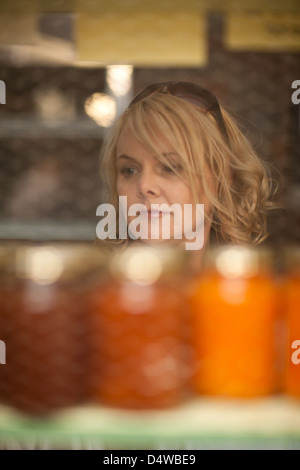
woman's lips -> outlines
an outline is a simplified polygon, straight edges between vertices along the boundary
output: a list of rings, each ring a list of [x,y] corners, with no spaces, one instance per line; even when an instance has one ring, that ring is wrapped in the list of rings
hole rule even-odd
[[[155,210],[148,210],[148,212],[147,213],[149,218],[153,217],[154,218],[158,218],[163,216],[169,213],[165,211]]]
[[[145,217],[152,218],[159,218],[164,216],[170,213],[166,211],[163,211],[155,209],[148,209],[150,210],[141,211],[140,215]]]
[[[148,217],[150,218],[154,217],[155,218],[162,217],[162,212],[160,211],[153,210],[149,210],[148,213]]]

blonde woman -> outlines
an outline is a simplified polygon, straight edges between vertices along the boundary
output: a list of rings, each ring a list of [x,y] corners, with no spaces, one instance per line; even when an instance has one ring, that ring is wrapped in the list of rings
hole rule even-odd
[[[120,199],[126,200],[126,219],[127,229],[139,216],[139,222],[147,222],[147,236],[142,237],[144,243],[181,243],[199,228],[196,207],[204,207],[202,230],[203,237],[201,248],[196,250],[200,259],[212,240],[228,244],[258,244],[266,238],[266,213],[272,206],[272,181],[264,163],[257,156],[250,143],[212,93],[193,83],[175,81],[153,84],[137,95],[115,124],[102,149],[101,158],[101,174],[107,189],[109,202],[115,208],[116,222],[115,237],[105,239],[105,243],[125,246],[138,236],[130,237],[130,230],[120,238],[120,209]],[[189,206],[196,209],[188,213],[190,228],[189,236],[183,229],[178,236],[174,213],[166,208],[175,206],[181,210],[183,228],[185,208]],[[171,228],[167,240],[162,233],[162,222],[167,214]],[[161,224],[156,237],[150,237],[155,223]],[[135,215],[129,208],[133,206],[143,209]]]

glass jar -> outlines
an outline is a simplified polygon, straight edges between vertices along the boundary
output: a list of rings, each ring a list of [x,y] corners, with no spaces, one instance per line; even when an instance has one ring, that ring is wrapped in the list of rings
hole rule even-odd
[[[6,337],[7,321],[6,322],[7,312],[6,306],[8,303],[8,294],[11,289],[11,271],[16,244],[8,241],[6,242],[3,241],[0,245],[0,342],[1,340],[0,347],[0,403],[4,402],[7,395],[7,382],[6,377],[7,367],[6,363],[7,359],[7,341]]]
[[[286,265],[285,301],[287,320],[286,360],[285,390],[288,395],[300,398],[300,246],[287,248],[285,253]]]
[[[92,351],[93,374],[91,382],[93,399],[97,402],[117,407],[132,408],[161,408],[175,405],[184,399],[188,359],[188,348],[186,348],[186,332],[189,327],[185,317],[183,286],[184,272],[184,254],[174,249],[156,248],[145,245],[140,245],[136,242],[133,246],[117,253],[111,259],[109,265],[110,276],[100,292],[96,285],[92,295],[90,317],[93,332]]]
[[[196,370],[192,380],[196,393],[232,397],[250,397],[269,394],[279,390],[282,371],[282,361],[280,357],[282,322],[275,285],[271,264],[271,253],[265,250],[240,246],[226,246],[210,251],[206,257],[203,272],[195,277],[189,292],[189,296],[192,312],[192,325],[194,333],[194,345],[196,357]]]
[[[86,299],[89,277],[95,266],[94,248],[86,243],[57,242],[48,244],[40,243],[24,245],[20,244],[10,251],[2,273],[5,283],[2,287],[1,331],[6,347],[6,361],[1,382],[2,401],[25,412],[40,415],[62,407],[74,405],[82,402],[87,398],[86,366],[88,359],[86,328]],[[2,245],[2,249],[8,253],[7,247]]]

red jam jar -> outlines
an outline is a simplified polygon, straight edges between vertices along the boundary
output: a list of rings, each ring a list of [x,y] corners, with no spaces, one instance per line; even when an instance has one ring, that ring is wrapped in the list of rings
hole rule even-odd
[[[239,246],[225,246],[218,249],[213,249],[206,255],[203,271],[196,276],[190,286],[189,295],[192,311],[192,329],[194,333],[194,345],[196,357],[196,371],[193,377],[194,390],[199,394],[214,395],[229,397],[250,397],[267,395],[279,390],[282,364],[280,356],[282,342],[280,330],[282,326],[274,278],[270,263],[270,253],[264,250]]]
[[[286,250],[286,272],[285,295],[285,302],[287,322],[286,364],[285,390],[288,395],[300,398],[300,247],[291,247]]]
[[[94,262],[93,249],[87,243],[62,243],[19,245],[10,254],[9,267],[6,266],[4,275],[5,281],[1,296],[1,332],[6,345],[6,365],[1,367],[5,368],[0,387],[3,402],[24,412],[40,415],[51,412],[56,409],[81,403],[87,398],[86,375],[86,365],[88,357],[86,330],[86,299],[87,285],[91,269]]]
[[[91,299],[90,322],[93,333],[91,358],[93,367],[91,384],[93,400],[115,407],[139,409],[171,407],[178,404],[184,399],[187,370],[187,351],[185,341],[185,330],[188,326],[185,320],[183,285],[184,274],[182,270],[184,254],[176,250],[136,244],[118,253],[111,257],[108,267],[109,275],[105,284],[100,290],[95,286]]]

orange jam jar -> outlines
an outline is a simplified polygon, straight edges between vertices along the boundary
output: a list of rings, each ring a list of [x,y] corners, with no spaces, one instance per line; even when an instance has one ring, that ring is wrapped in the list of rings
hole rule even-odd
[[[184,277],[182,270],[184,253],[176,250],[156,248],[136,243],[131,246],[111,257],[108,267],[109,275],[105,284],[100,290],[95,286],[91,299],[90,320],[93,333],[91,358],[93,367],[91,377],[92,395],[95,402],[104,403],[110,406],[136,409],[159,408],[172,406],[180,403],[184,396],[185,390],[187,363],[184,338],[186,325],[184,316],[185,312],[183,302],[182,281]]]
[[[300,398],[300,247],[286,249],[286,268],[285,303],[287,319],[287,336],[286,359],[285,390],[288,395],[294,396]]]
[[[194,332],[193,340],[196,358],[196,370],[192,380],[196,393],[231,397],[251,397],[270,394],[278,390],[280,386],[281,363],[280,358],[282,323],[277,305],[277,297],[274,279],[270,263],[270,252],[238,246],[225,246],[212,250],[206,255],[203,272],[195,277],[189,289],[189,296],[192,313],[192,328]]]
[[[6,364],[0,368],[5,367],[0,387],[2,395],[2,401],[25,412],[40,415],[62,407],[81,403],[87,396],[86,378],[87,344],[85,321],[86,285],[94,258],[92,248],[82,243],[62,243],[19,245],[10,254],[9,269],[6,265],[4,289],[2,287],[1,318],[1,332],[6,345]]]

